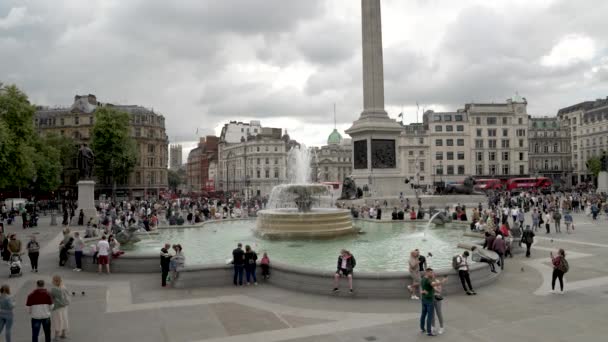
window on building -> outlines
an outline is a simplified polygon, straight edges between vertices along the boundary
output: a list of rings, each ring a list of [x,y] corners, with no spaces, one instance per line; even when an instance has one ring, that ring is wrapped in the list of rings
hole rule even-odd
[[[488,157],[489,155],[489,160],[491,161],[495,161],[496,159],[496,152],[489,152]]]
[[[492,164],[490,165],[489,166],[489,171],[490,175],[496,175],[496,165]]]
[[[457,146],[464,146],[464,139],[457,139]]]
[[[446,159],[449,160],[454,160],[454,152],[447,152],[446,155]]]
[[[155,151],[155,145],[151,144],[149,144],[148,147],[148,153],[154,153]]]
[[[509,159],[509,152],[502,152],[502,160],[504,161],[508,161]]]
[[[452,116],[450,115],[445,115],[444,118],[445,121],[452,121]]]
[[[439,175],[443,175],[443,167],[442,165],[438,165],[437,167],[436,165],[436,174]]]
[[[420,150],[419,153],[420,156],[424,156],[424,150]]]
[[[524,141],[523,139],[519,139],[519,147],[522,148],[524,147]]]
[[[135,129],[135,137],[141,137],[141,128],[137,127]]]
[[[435,160],[443,160],[443,152],[436,152],[436,155]]]
[[[503,148],[509,148],[510,143],[509,143],[510,141],[506,139],[503,139],[501,142],[502,149]]]
[[[424,138],[419,138],[419,144],[422,144],[420,145],[424,144]]]
[[[497,123],[497,118],[495,117],[488,117],[487,120],[487,125],[496,125]]]
[[[269,159],[270,158],[265,158],[265,164],[268,165],[270,164]]]
[[[476,174],[479,175],[483,175],[483,165],[478,164],[477,166],[476,164]]]
[[[258,170],[256,170],[256,178],[259,178],[257,179],[261,178],[261,172],[258,168]]]
[[[412,150],[411,149],[408,153],[409,156],[413,156],[414,155],[414,151]]]
[[[518,118],[518,124],[521,125],[523,124],[523,118]]]
[[[502,119],[502,123],[503,125],[507,125],[508,123],[508,119],[507,117],[503,117]]]
[[[539,145],[537,142],[534,146],[534,151],[535,153],[539,153]]]
[[[442,118],[441,115],[434,115],[433,117],[433,121],[441,121]]]
[[[139,185],[140,183],[141,185],[141,172],[135,172],[135,183]]]
[[[464,125],[458,125],[457,124],[456,129],[458,132],[463,132],[464,130]]]
[[[256,148],[257,153],[258,152],[260,152],[260,148],[258,145]]]
[[[520,175],[524,175],[525,171],[525,169],[524,165],[520,165],[519,168],[519,173]]]
[[[265,171],[265,178],[268,178],[266,179],[270,178],[270,171],[271,170],[267,169]]]
[[[480,117],[476,117],[475,119],[476,125],[481,125],[481,119]]]
[[[558,152],[558,145],[556,142],[553,146],[553,152]]]
[[[436,139],[435,146],[443,146],[443,140],[441,139]]]
[[[505,128],[503,128],[502,131],[502,136],[504,137],[508,137],[509,134],[508,133],[509,130]]]
[[[482,130],[483,129],[479,128],[477,129],[476,130],[476,136],[478,137],[482,137]]]
[[[464,160],[465,158],[465,153],[464,151],[461,151],[457,152],[457,159],[460,160]]]
[[[450,175],[454,175],[454,166],[452,165],[448,165],[447,168],[447,174]]]
[[[544,170],[548,170],[549,168],[549,162],[548,160],[544,160]]]
[[[148,160],[148,167],[154,167],[155,162],[155,158],[153,157],[149,157]]]
[[[453,126],[451,125],[446,125],[446,132],[452,132],[453,130]]]
[[[456,115],[455,116],[455,121],[459,122],[463,121],[463,115],[458,114]]]
[[[507,164],[503,165],[502,166],[502,174],[505,175],[509,175],[509,165]]]
[[[79,118],[80,117],[76,116],[74,118],[74,123],[75,125],[79,125]]]
[[[526,136],[526,130],[524,129],[517,129],[517,131],[516,132],[518,137],[522,137]]]
[[[274,164],[277,165],[278,165],[278,163],[279,159],[277,158],[274,159]]]
[[[275,152],[278,152],[278,146],[275,146],[274,149]]]
[[[446,139],[446,146],[454,146],[454,140],[452,139]]]
[[[475,142],[475,147],[478,148],[483,148],[483,140],[479,139],[476,139]]]
[[[484,152],[476,152],[476,160],[479,161],[483,161],[483,158]]]
[[[521,152],[519,154],[519,160],[522,161],[524,160],[524,154],[525,153]]]
[[[488,132],[488,136],[491,137],[495,137],[497,134],[497,130],[495,129],[488,129],[487,132]]]
[[[149,184],[152,185],[156,184],[156,173],[157,172],[154,171],[150,172],[149,177],[149,182],[150,180]]]
[[[64,118],[60,118],[60,125],[63,126],[64,124]]]
[[[423,161],[419,161],[419,170],[420,172],[424,172],[425,170],[425,162]]]
[[[465,169],[464,165],[458,165],[457,167],[457,171],[458,175],[464,175],[465,173]]]
[[[546,145],[543,145],[543,151],[544,153],[548,153],[549,152],[549,148],[548,145],[544,144]]]
[[[260,165],[261,163],[261,159],[259,158],[257,158],[257,165]]]
[[[497,144],[495,139],[491,139],[489,140],[488,141],[488,147],[491,148],[496,148]]]
[[[274,178],[277,179],[279,178],[279,169],[275,168],[274,171]]]
[[[435,128],[435,132],[442,132],[442,126],[440,125],[436,125]]]

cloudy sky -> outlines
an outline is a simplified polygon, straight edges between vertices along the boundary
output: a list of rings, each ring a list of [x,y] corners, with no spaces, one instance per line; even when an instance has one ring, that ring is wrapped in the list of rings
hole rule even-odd
[[[34,103],[48,105],[70,105],[75,94],[95,93],[100,101],[142,105],[163,113],[167,119],[167,130],[171,141],[194,141],[198,127],[199,135],[214,133],[226,121],[259,119],[266,126],[287,128],[292,137],[309,145],[323,144],[333,127],[333,103],[337,104],[337,128],[343,132],[362,110],[360,0],[0,0],[0,82],[17,84],[29,94]],[[608,20],[608,0],[382,0],[387,112],[395,118],[403,109],[406,123],[416,121],[416,104],[437,110],[455,110],[467,102],[503,101],[517,92],[528,99],[531,115],[554,115],[559,108],[581,101],[608,96]]]

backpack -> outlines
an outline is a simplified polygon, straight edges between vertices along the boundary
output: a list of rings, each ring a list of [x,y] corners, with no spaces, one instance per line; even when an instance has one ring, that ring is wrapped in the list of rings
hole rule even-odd
[[[566,273],[569,271],[569,266],[568,262],[565,258],[561,257],[560,256],[560,260],[558,268],[561,271],[565,274]]]
[[[460,265],[460,262],[458,260],[460,257],[460,255],[455,255],[457,256],[453,256],[452,261],[452,265],[453,269],[458,270]]]

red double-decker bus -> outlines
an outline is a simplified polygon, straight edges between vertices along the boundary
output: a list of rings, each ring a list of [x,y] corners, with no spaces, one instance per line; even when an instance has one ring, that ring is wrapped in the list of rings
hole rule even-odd
[[[503,184],[500,179],[476,179],[474,189],[478,191],[503,190]]]
[[[511,191],[529,191],[535,189],[539,191],[550,189],[552,185],[552,181],[546,177],[535,177],[533,178],[512,178],[508,180],[506,186],[506,190]]]

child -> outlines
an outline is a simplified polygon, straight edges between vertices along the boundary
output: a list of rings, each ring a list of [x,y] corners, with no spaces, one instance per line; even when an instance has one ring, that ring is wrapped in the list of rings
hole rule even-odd
[[[265,252],[260,262],[262,270],[262,275],[264,279],[269,279],[270,275],[269,271],[270,261],[268,256],[266,252]]]

